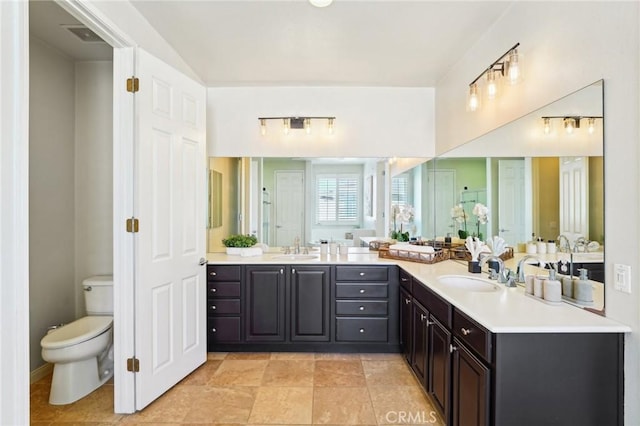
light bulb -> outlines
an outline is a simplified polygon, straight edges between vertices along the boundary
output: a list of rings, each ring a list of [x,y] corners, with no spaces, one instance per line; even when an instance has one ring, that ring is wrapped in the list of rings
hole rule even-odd
[[[267,132],[266,121],[265,119],[260,119],[260,127],[261,135],[264,136],[265,136]]]
[[[311,119],[309,118],[305,118],[304,121],[304,127],[306,134],[311,134]]]
[[[595,118],[588,118],[588,133],[590,134],[594,134],[595,132]]]
[[[333,134],[334,132],[334,118],[328,118],[328,132],[329,134]]]
[[[325,7],[331,4],[333,0],[309,0],[309,1],[313,6],[318,7],[320,8]]]
[[[479,95],[479,91],[478,87],[476,83],[474,83],[469,86],[469,93],[467,106],[468,110],[472,112],[477,110],[479,108],[480,102]]]
[[[564,121],[564,127],[567,134],[573,134],[574,131],[577,126],[576,125],[576,120],[573,118],[565,118]]]
[[[290,119],[288,118],[284,118],[283,121],[283,131],[285,135],[288,135],[290,130]]]
[[[519,83],[522,77],[521,61],[521,57],[518,53],[517,49],[513,49],[509,55],[508,65],[508,69],[507,73],[510,84],[515,84]]]
[[[494,70],[491,69],[487,71],[487,89],[486,87],[487,94],[487,98],[491,100],[495,98],[497,94],[498,90],[496,78],[496,74]]]
[[[546,134],[550,134],[551,132],[551,125],[550,118],[546,118],[542,119],[545,121],[543,122],[544,128],[544,133]]]

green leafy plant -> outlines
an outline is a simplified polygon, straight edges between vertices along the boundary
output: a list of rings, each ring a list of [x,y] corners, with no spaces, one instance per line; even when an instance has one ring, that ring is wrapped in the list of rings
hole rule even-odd
[[[257,237],[250,235],[245,235],[235,234],[221,240],[225,247],[251,247],[257,243]]]

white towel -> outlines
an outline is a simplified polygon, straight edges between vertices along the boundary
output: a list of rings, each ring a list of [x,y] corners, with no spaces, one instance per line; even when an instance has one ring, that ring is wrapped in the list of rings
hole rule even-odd
[[[435,251],[433,247],[429,246],[423,246],[408,244],[394,244],[389,246],[390,251],[391,250],[400,250],[417,252],[428,253],[434,253]]]

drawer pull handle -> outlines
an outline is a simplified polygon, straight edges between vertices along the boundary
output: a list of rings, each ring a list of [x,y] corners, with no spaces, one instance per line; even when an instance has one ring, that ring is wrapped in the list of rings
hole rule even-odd
[[[359,309],[360,311],[364,311],[365,309],[365,307],[364,306],[360,306]]]
[[[426,321],[426,323],[429,327],[429,325],[433,325],[436,323],[433,321]]]
[[[217,289],[216,288],[212,288],[211,291],[212,293],[216,293],[217,291]]]
[[[402,276],[401,281],[406,282],[408,281],[408,279],[403,277]]]
[[[365,293],[365,289],[360,289],[359,292],[360,294],[364,294]]]
[[[211,332],[212,331],[214,333],[218,332],[217,331],[216,328],[212,328]]]
[[[469,329],[461,328],[461,330],[462,334],[466,336],[470,334],[471,332],[471,330]]]
[[[365,273],[364,272],[360,272],[359,275],[361,276],[365,276]]]
[[[211,277],[212,276],[216,276],[217,275],[215,271],[211,271],[213,272],[210,272]]]
[[[292,268],[292,274],[295,274],[296,272],[295,268]]]
[[[410,304],[411,300],[407,298],[405,298],[405,304]]]
[[[449,346],[450,353],[454,353],[453,352],[458,350],[457,346],[455,346],[452,344],[450,344]]]
[[[364,333],[365,331],[365,329],[364,328],[360,328],[359,331],[360,333]]]
[[[426,317],[424,314],[420,314],[420,320],[423,321],[427,318]]]
[[[212,310],[216,310],[216,308],[217,310],[216,305],[213,305],[211,306]]]

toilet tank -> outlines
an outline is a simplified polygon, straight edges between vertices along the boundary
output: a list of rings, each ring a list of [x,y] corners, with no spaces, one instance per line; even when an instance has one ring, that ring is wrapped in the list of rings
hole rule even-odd
[[[97,316],[102,315],[113,315],[113,303],[114,299],[113,294],[113,276],[109,275],[87,277],[83,282],[85,302],[87,315],[93,315]]]

